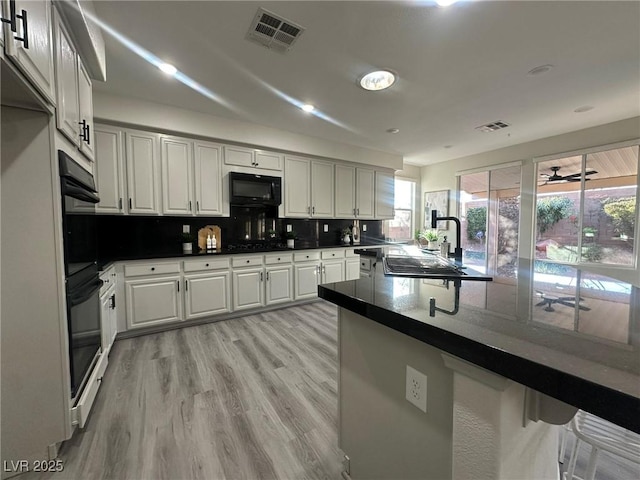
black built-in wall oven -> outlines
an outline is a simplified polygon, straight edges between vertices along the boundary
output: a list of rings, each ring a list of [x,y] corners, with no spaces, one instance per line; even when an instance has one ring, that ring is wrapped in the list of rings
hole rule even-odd
[[[72,402],[76,403],[101,351],[101,327],[99,293],[102,282],[99,278],[97,263],[97,226],[95,212],[95,204],[99,202],[93,176],[84,169],[63,151],[59,149],[58,153],[61,185],[64,259],[71,386]]]

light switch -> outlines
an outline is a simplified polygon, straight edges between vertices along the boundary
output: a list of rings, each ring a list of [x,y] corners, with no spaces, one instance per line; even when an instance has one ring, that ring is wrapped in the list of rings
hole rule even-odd
[[[183,225],[182,229],[183,233],[190,233],[190,225]]]
[[[328,224],[324,224],[323,229],[324,233],[327,233],[328,231]]]
[[[367,227],[366,224],[363,224],[362,227],[362,231],[365,232],[367,231]]]

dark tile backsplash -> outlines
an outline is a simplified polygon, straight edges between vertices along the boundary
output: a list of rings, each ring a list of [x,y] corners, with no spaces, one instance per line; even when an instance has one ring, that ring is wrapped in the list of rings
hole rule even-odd
[[[252,243],[266,242],[260,233],[264,230],[274,228],[278,235],[277,242],[285,243],[284,233],[287,225],[291,225],[297,236],[296,248],[308,248],[341,245],[341,231],[353,224],[353,221],[333,219],[295,219],[269,218],[269,215],[243,215],[242,213],[233,217],[155,217],[102,215],[98,215],[99,257],[101,262],[122,258],[134,258],[138,255],[147,257],[155,255],[182,254],[181,234],[183,225],[189,225],[193,234],[206,225],[218,225],[221,229],[223,250],[227,245],[245,242]],[[381,220],[360,220],[361,243],[375,243],[383,240]],[[367,228],[366,233],[361,230],[365,223]],[[328,227],[328,232],[323,232],[325,223]]]

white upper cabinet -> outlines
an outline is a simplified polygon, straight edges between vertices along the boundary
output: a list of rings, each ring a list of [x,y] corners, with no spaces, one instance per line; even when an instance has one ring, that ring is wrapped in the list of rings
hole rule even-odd
[[[4,45],[6,55],[20,70],[49,103],[56,105],[54,82],[54,70],[52,32],[52,10],[50,0],[15,0],[15,32],[12,32],[10,23],[3,23],[5,41]],[[9,0],[2,0],[2,18],[11,20]]]
[[[96,206],[96,212],[117,214],[124,213],[124,201],[125,195],[124,188],[123,155],[122,143],[124,133],[119,129],[106,126],[100,126],[95,129],[94,135],[96,154],[96,164],[94,170],[94,175],[99,193],[100,201]]]
[[[311,214],[313,217],[326,218],[332,218],[334,214],[334,163],[311,161],[311,175],[310,179],[311,185]]]
[[[126,131],[126,164],[128,199],[128,212],[138,214],[158,214],[158,188],[159,182],[158,135],[146,132],[132,131]]]
[[[224,163],[228,165],[232,165],[244,167],[250,167],[271,170],[282,171],[282,155],[277,153],[236,146],[227,146],[224,147],[224,154],[225,156]]]
[[[335,165],[335,209],[337,218],[355,218],[356,209],[356,201],[355,186],[356,184],[355,167],[343,165]]]
[[[94,160],[93,117],[92,88],[91,80],[77,52],[71,37],[58,14],[54,14],[55,34],[55,61],[57,102],[56,117],[58,129],[90,160]]]
[[[92,160],[94,159],[95,145],[93,117],[92,84],[91,80],[79,56],[78,58],[78,85],[79,115],[80,139],[80,151],[84,153],[86,157]]]
[[[57,94],[57,107],[56,114],[57,128],[76,146],[80,146],[79,96],[78,91],[78,66],[77,53],[70,35],[58,15],[55,15],[55,29]]]
[[[222,215],[222,146],[212,143],[196,141],[194,144],[194,175],[196,202],[195,214],[204,216],[213,215]]]
[[[192,215],[195,207],[193,200],[193,177],[192,142],[182,139],[170,137],[161,137],[162,181],[162,213],[170,215]]]
[[[380,171],[375,171],[375,218],[377,219],[394,218],[395,213],[394,212],[394,174]]]
[[[356,168],[356,218],[363,219],[370,219],[374,218],[374,191],[375,189],[374,170],[370,169]]]
[[[284,188],[284,213],[285,217],[309,217],[311,212],[310,197],[310,184],[309,180],[311,168],[309,159],[287,156],[285,159],[285,172],[283,190]]]
[[[289,217],[299,217],[334,218],[334,167],[333,163],[313,160],[298,157],[288,156],[285,158],[284,197],[284,216]]]

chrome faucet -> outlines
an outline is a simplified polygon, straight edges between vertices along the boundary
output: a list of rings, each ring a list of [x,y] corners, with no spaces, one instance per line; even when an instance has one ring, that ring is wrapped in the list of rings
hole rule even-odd
[[[461,235],[461,225],[460,220],[456,217],[451,216],[441,217],[437,217],[437,210],[431,210],[431,228],[437,228],[437,222],[442,221],[453,220],[456,224],[456,246],[454,250],[453,256],[455,264],[462,267],[462,258]]]

